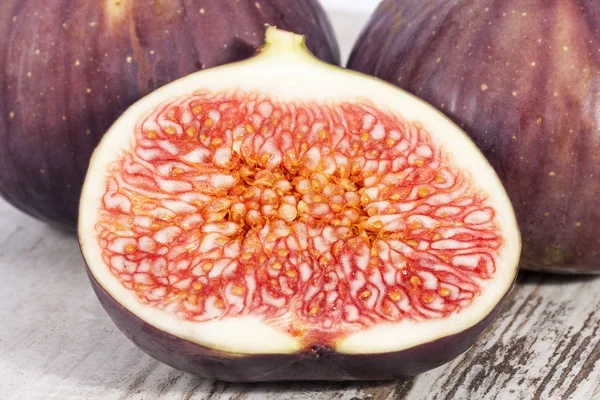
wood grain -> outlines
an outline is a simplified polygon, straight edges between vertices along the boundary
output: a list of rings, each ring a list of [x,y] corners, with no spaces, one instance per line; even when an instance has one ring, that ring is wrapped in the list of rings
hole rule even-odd
[[[226,399],[235,400],[289,399],[302,400],[331,399],[348,400],[420,399],[439,400],[479,399],[515,400],[522,399],[600,399],[600,279],[523,274],[500,316],[471,350],[451,363],[415,378],[392,382],[260,384],[256,385],[230,384],[202,380],[172,369],[150,358],[133,346],[113,325],[95,297],[87,280],[75,237],[44,225],[18,212],[0,199],[0,398],[8,400],[37,399],[166,399]],[[333,15],[333,21],[338,30],[343,54],[348,54],[348,48],[365,16]]]

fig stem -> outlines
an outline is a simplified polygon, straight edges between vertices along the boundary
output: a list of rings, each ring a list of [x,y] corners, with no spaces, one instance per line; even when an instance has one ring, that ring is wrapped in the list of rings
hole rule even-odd
[[[298,34],[277,28],[277,27],[266,24],[265,43],[260,50],[260,55],[269,55],[271,56],[281,54],[302,52],[309,53],[309,52],[305,45],[305,37]]]

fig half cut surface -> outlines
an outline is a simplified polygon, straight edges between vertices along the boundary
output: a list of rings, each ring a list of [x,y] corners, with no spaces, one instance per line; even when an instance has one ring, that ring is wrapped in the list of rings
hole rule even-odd
[[[424,102],[384,82],[320,62],[306,50],[302,36],[269,27],[265,43],[256,56],[245,61],[199,72],[171,83],[137,102],[110,128],[93,155],[82,192],[79,226],[80,244],[95,291],[116,325],[143,350],[169,365],[205,377],[233,381],[386,379],[421,373],[464,353],[490,322],[515,279],[520,251],[520,238],[511,204],[496,174],[468,137],[443,115]]]

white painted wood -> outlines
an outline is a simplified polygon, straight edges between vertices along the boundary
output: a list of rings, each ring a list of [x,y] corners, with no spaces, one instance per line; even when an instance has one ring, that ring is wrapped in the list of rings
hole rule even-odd
[[[499,399],[600,399],[600,279],[544,276],[529,273],[522,277],[500,316],[471,350],[453,362],[415,378],[398,382],[257,384],[251,385],[215,383],[181,373],[150,358],[135,347],[113,325],[95,297],[88,282],[75,237],[49,227],[22,214],[0,200],[0,400],[40,399],[238,399],[335,399]],[[332,16],[344,55],[348,55],[351,44],[366,20],[366,15],[336,13]]]

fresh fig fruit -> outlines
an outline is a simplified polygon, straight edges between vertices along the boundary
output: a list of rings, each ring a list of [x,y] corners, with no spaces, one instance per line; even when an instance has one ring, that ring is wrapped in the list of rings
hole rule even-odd
[[[306,50],[302,36],[269,27],[264,48],[249,60],[195,73],[155,91],[129,108],[106,134],[93,155],[82,192],[79,222],[80,244],[95,292],[118,327],[147,353],[172,366],[208,378],[235,381],[383,379],[418,374],[452,359],[467,349],[491,321],[514,281],[520,252],[520,238],[511,204],[493,169],[465,134],[433,107],[381,81],[319,61]]]
[[[600,59],[597,54],[600,43],[600,2],[591,0],[575,1],[517,0],[482,1],[450,0],[384,0],[376,11],[355,46],[348,65],[352,69],[376,76],[409,91],[440,109],[466,131],[486,156],[501,178],[514,205],[523,238],[522,268],[552,272],[600,274],[600,213],[596,202],[600,192]]]
[[[266,23],[305,34],[308,46],[318,58],[339,64],[338,48],[327,16],[317,0],[142,0],[98,0],[82,1],[60,0],[1,0],[0,5],[0,99],[0,196],[20,209],[38,218],[75,230],[79,196],[90,157],[101,137],[120,114],[136,101],[156,88],[195,71],[251,57],[262,42]]]

